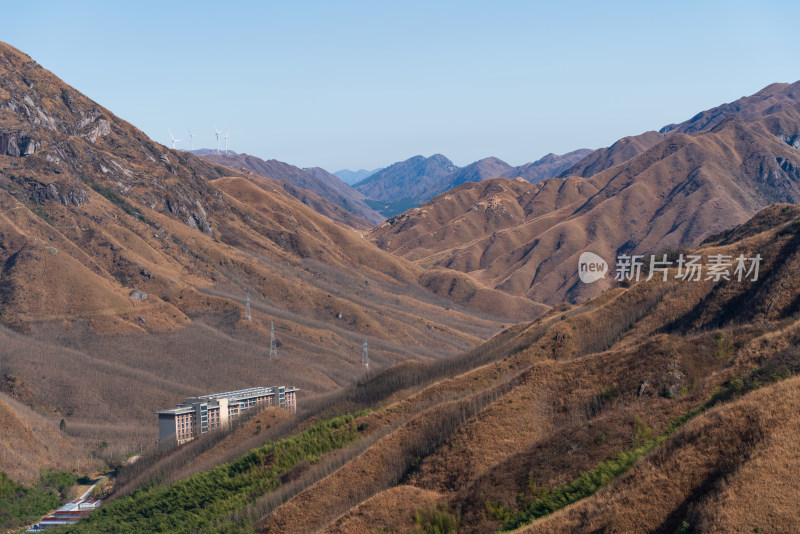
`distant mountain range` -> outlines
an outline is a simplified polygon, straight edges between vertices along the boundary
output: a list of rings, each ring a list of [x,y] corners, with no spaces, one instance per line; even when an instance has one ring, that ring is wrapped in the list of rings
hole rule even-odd
[[[436,154],[430,157],[416,156],[401,162],[396,163],[378,171],[354,185],[354,188],[361,192],[370,199],[369,205],[387,217],[391,217],[418,205],[448,190],[468,182],[478,182],[489,178],[502,177],[516,178],[520,177],[531,182],[535,182],[558,175],[564,170],[592,152],[588,149],[580,149],[564,155],[549,154],[538,160],[518,167],[514,167],[495,157],[488,157],[460,168],[442,154]]]
[[[476,182],[495,177],[520,177],[532,183],[556,176],[594,152],[588,149],[581,149],[563,155],[549,154],[538,160],[515,168],[496,157],[487,157],[460,168],[440,153],[430,157],[416,156],[375,171],[339,171],[333,174],[319,167],[302,169],[277,160],[263,160],[255,156],[234,153],[218,154],[215,149],[201,149],[193,152],[209,160],[239,172],[251,173],[285,182],[285,190],[320,213],[353,227],[363,228],[378,224],[391,217],[417,206],[441,193],[468,182]],[[361,177],[360,181],[351,186],[339,174],[350,180]]]

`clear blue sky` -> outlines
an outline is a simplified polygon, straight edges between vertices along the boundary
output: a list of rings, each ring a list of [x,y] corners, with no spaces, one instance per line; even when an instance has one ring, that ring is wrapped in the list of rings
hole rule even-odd
[[[619,138],[687,119],[699,111],[752,93],[772,82],[800,80],[800,65],[791,26],[800,19],[797,2],[608,2],[458,1],[335,2],[40,2],[3,11],[0,38],[25,52],[66,81],[163,144],[170,144],[168,128],[185,141],[177,147],[188,148],[187,126],[195,135],[195,148],[214,146],[214,125],[229,131],[231,150],[329,170],[375,168],[419,154],[443,153],[460,166],[492,154],[516,166],[549,153],[607,146]]]

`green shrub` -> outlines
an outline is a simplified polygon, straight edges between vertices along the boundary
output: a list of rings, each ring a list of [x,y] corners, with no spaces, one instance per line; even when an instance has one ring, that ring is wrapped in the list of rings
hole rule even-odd
[[[37,205],[35,206],[31,206],[30,209],[31,211],[48,224],[53,227],[55,227],[55,224],[51,217],[39,206]]]
[[[590,471],[582,473],[570,483],[550,489],[540,490],[538,496],[534,497],[527,506],[516,512],[504,508],[501,504],[488,511],[492,517],[503,520],[503,530],[513,530],[536,519],[550,514],[568,505],[593,494],[599,489],[630,469],[636,461],[663,441],[665,436],[652,440],[635,449],[621,452],[610,459],[602,462]]]
[[[730,354],[731,350],[731,344],[730,339],[725,336],[723,332],[718,332],[715,337],[715,346],[714,359],[720,359],[724,358]]]
[[[638,416],[634,416],[634,434],[632,440],[632,444],[633,448],[642,447],[652,440],[652,429],[643,421]]]
[[[415,524],[414,534],[457,534],[460,523],[460,517],[449,513],[445,505],[436,505],[432,503],[428,508],[418,511],[415,515]]]
[[[5,472],[0,471],[0,532],[21,527],[36,521],[46,514],[59,507],[65,499],[59,495],[68,493],[75,480],[73,476],[66,473],[43,472],[39,482],[30,488],[11,480]]]
[[[42,471],[39,478],[38,486],[45,491],[54,492],[59,495],[62,500],[66,500],[69,496],[69,491],[75,484],[77,480],[76,476],[69,473],[54,471]]]

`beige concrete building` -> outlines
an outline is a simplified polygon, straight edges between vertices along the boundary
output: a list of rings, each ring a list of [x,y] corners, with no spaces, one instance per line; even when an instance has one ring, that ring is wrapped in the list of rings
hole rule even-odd
[[[298,387],[276,386],[274,387],[258,387],[186,399],[183,403],[178,404],[176,408],[155,412],[158,417],[159,431],[159,446],[166,447],[184,443],[200,435],[228,426],[231,421],[250,409],[261,409],[271,406],[278,406],[295,414],[296,408],[296,394]]]

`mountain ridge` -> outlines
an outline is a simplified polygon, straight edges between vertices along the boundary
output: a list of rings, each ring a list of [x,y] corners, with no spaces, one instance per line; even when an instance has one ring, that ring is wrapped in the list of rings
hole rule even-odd
[[[465,184],[374,228],[369,237],[381,247],[426,266],[452,268],[468,273],[488,286],[555,305],[564,299],[579,300],[604,288],[578,283],[575,266],[581,250],[591,250],[611,260],[619,253],[647,253],[700,243],[708,235],[742,222],[768,203],[800,201],[800,154],[796,147],[800,125],[800,109],[790,96],[792,87],[784,91],[788,98],[779,109],[773,98],[771,114],[756,113],[750,122],[734,115],[718,121],[711,129],[692,134],[679,133],[649,135],[649,141],[661,139],[647,149],[587,177],[573,175],[529,184],[496,178],[480,185]],[[631,144],[627,137],[606,154],[612,156]]]
[[[749,121],[780,111],[785,106],[800,102],[800,87],[796,82],[791,84],[787,83],[774,83],[749,96],[742,97],[732,102],[702,111],[684,122],[669,124],[656,131],[649,131],[639,135],[624,137],[609,147],[598,149],[561,173],[560,177],[575,175],[588,177],[612,166],[625,162],[664,139],[668,133],[687,133],[692,134],[709,130],[729,117],[737,117]]]
[[[451,161],[439,153],[427,158],[419,155],[389,166],[371,175],[353,186],[370,198],[369,203],[387,217],[396,216],[408,209],[416,207],[432,198],[467,182],[478,182],[489,178],[504,177],[513,178],[520,177],[531,182],[536,182],[556,175],[591,152],[589,149],[579,149],[562,155],[548,154],[538,160],[516,167],[510,165],[496,157],[486,157],[459,168]]]
[[[382,222],[383,217],[366,204],[364,195],[347,185],[336,176],[320,168],[301,169],[292,165],[276,160],[263,160],[255,156],[244,154],[228,155],[211,153],[202,156],[208,160],[235,170],[239,172],[246,171],[252,172],[268,178],[285,181],[292,185],[309,191],[364,220],[368,226]],[[331,209],[320,207],[323,213],[329,215],[335,211]],[[356,222],[360,227],[364,229],[364,224]]]

